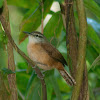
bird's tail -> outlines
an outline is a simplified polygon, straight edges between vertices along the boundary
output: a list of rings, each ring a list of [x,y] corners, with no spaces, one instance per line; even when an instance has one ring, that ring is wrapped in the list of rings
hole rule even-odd
[[[59,70],[59,71],[61,75],[65,80],[68,84],[72,86],[76,84],[76,83],[72,76],[71,77],[67,71],[63,69],[64,70]]]

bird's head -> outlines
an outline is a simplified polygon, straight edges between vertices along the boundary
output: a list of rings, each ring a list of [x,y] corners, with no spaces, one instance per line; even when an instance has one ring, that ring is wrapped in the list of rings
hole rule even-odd
[[[37,31],[29,32],[25,32],[24,30],[24,33],[28,34],[29,38],[29,42],[36,43],[43,43],[47,41],[47,40],[43,34]]]

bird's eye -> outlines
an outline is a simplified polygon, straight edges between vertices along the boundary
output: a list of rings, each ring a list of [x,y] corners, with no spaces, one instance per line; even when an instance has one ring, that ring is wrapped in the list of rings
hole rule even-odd
[[[35,35],[35,37],[40,37],[37,35]]]
[[[42,38],[42,36],[38,34],[35,34],[34,37],[41,38]]]

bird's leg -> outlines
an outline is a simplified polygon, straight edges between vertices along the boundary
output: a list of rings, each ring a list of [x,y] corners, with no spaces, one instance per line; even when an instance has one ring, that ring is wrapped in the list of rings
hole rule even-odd
[[[43,76],[42,77],[37,75],[38,78],[40,79],[44,79],[44,74],[42,74]]]
[[[38,78],[40,79],[44,79],[44,75],[42,72],[41,72],[43,76],[43,77],[41,77],[37,75]],[[38,63],[39,64],[41,64],[37,62],[33,68],[36,68]],[[35,74],[36,74],[36,73],[35,72]]]
[[[31,68],[36,68],[37,66],[37,64],[36,64]]]

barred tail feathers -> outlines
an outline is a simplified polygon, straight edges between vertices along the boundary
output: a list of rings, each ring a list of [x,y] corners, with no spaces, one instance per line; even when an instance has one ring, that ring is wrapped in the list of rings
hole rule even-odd
[[[72,86],[76,84],[76,83],[72,76],[71,77],[67,71],[63,69],[64,70],[59,70],[59,71],[61,75],[65,80],[68,84]]]

